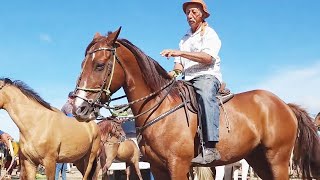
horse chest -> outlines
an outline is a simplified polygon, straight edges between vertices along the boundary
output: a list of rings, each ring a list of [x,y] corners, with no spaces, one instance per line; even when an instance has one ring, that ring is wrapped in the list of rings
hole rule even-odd
[[[21,145],[21,153],[29,160],[34,163],[41,163],[41,161],[44,156],[40,154],[39,153],[35,147],[31,144],[25,144]]]

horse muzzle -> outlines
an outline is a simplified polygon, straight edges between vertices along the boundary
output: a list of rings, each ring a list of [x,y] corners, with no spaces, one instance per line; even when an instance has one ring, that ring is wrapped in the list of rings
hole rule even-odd
[[[96,119],[97,115],[96,110],[97,112],[96,107],[92,107],[90,104],[85,101],[84,101],[78,106],[74,106],[73,109],[73,113],[76,119],[80,121],[90,121]]]

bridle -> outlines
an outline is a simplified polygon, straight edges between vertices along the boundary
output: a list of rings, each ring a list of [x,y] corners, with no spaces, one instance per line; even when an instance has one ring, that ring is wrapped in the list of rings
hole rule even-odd
[[[98,91],[98,95],[94,99],[90,99],[83,97],[79,96],[74,93],[75,97],[79,98],[87,102],[91,107],[95,106],[99,106],[102,107],[103,105],[100,101],[100,99],[103,93],[105,93],[107,97],[111,97],[111,93],[110,89],[113,78],[116,61],[117,62],[122,66],[122,65],[116,53],[116,47],[109,48],[107,47],[101,47],[88,52],[87,51],[86,55],[93,55],[92,59],[93,61],[96,52],[101,51],[108,51],[112,52],[112,59],[110,62],[108,59],[108,63],[106,67],[108,69],[105,71],[104,78],[102,85],[100,88],[93,88],[79,87],[79,83],[85,67],[85,65],[82,69],[79,77],[77,82],[76,89],[73,91],[75,92],[78,90],[82,90],[88,92],[92,92],[97,93]],[[109,79],[109,83],[107,85],[107,83],[108,78]],[[86,61],[88,60],[87,58]]]

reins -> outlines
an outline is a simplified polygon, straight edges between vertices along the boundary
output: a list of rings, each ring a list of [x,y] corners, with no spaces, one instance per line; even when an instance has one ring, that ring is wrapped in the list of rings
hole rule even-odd
[[[113,107],[107,106],[103,106],[107,109],[111,109],[110,108],[118,110],[118,113],[124,112],[126,110],[132,105],[141,101],[147,100],[149,98],[160,93],[162,91],[167,88],[169,88],[169,89],[164,96],[162,96],[160,100],[154,105],[150,108],[139,114],[134,116],[129,116],[125,118],[129,118],[126,120],[132,120],[137,118],[157,108],[163,101],[168,95],[173,87],[175,83],[175,79],[173,79],[163,86],[158,90],[148,95],[138,99],[130,102],[126,104],[118,105]],[[119,99],[127,96],[120,96],[122,97],[120,97],[114,99]],[[120,110],[122,111],[119,111]]]

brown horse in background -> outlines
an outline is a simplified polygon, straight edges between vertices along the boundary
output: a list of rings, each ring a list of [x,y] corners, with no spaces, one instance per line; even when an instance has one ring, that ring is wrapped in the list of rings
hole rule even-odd
[[[121,122],[118,122],[113,119],[109,118],[107,120],[99,121],[98,125],[100,129],[101,135],[100,151],[99,158],[100,164],[102,168],[102,179],[107,179],[107,171],[110,167],[114,159],[126,163],[126,167],[127,180],[129,180],[130,175],[130,171],[134,170],[138,176],[140,180],[142,180],[142,176],[139,168],[139,164],[140,152],[137,146],[133,140],[129,139],[123,141],[120,139],[125,138],[125,133],[121,126]]]
[[[139,144],[140,149],[151,165],[152,173],[156,179],[172,179],[179,180],[186,179],[191,163],[192,158],[198,153],[199,140],[197,136],[197,129],[198,125],[197,114],[183,107],[183,98],[180,97],[176,81],[172,80],[160,65],[127,40],[123,39],[117,39],[121,29],[106,36],[102,36],[97,33],[92,41],[87,47],[81,73],[76,86],[73,112],[78,118],[84,120],[93,120],[96,116],[99,108],[107,103],[111,95],[122,87],[127,97],[131,109],[136,118],[135,123],[142,138]],[[312,171],[317,177],[315,166],[309,160],[310,154],[314,154],[319,147],[314,130],[314,125],[309,122],[311,118],[306,112],[298,108],[293,112],[292,108],[275,95],[267,91],[261,90],[255,90],[237,94],[221,108],[220,125],[220,140],[217,146],[222,158],[207,165],[212,166],[229,164],[244,158],[262,179],[275,180],[289,179],[289,161],[291,152],[295,144],[296,158],[304,173],[305,177],[310,178]]]
[[[19,129],[20,133],[19,145],[20,147],[20,159],[21,169],[20,178],[34,180],[36,175],[36,168],[40,163],[44,166],[47,179],[51,180],[55,180],[55,168],[57,162],[73,162],[83,175],[83,179],[92,179],[95,167],[95,159],[99,148],[100,138],[100,132],[97,125],[94,121],[88,122],[80,122],[73,118],[68,117],[63,113],[57,109],[52,107],[46,102],[41,97],[25,84],[20,81],[13,81],[5,77],[5,79],[0,79],[0,108],[6,110]]]

